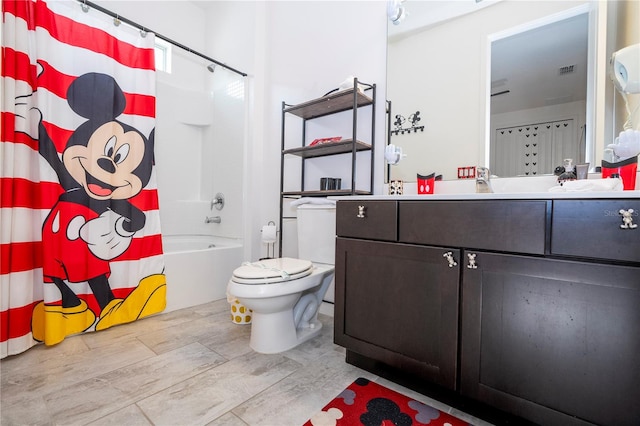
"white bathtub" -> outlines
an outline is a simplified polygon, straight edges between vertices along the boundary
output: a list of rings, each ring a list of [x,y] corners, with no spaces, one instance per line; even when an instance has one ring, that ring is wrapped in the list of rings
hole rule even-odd
[[[209,302],[215,300],[226,298],[226,287],[234,269],[242,264],[243,250],[240,240],[202,235],[180,235],[170,236],[162,235],[163,244],[166,280],[167,280],[167,306],[164,312],[168,312]]]

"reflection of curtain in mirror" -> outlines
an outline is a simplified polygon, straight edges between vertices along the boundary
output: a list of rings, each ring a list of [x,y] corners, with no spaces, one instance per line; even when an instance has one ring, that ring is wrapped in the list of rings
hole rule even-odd
[[[52,345],[75,333],[104,329],[162,311],[165,304],[165,288],[155,175],[152,171],[155,118],[155,84],[154,39],[152,34],[143,37],[134,29],[114,26],[112,19],[100,14],[83,12],[78,2],[3,1],[2,136],[0,147],[3,165],[0,177],[2,226],[0,233],[1,264],[0,273],[0,345],[2,357],[19,353],[40,342]]]
[[[492,156],[492,174],[503,177],[524,176],[533,176],[553,173],[556,167],[562,165],[565,158],[573,158],[574,164],[584,161],[584,156],[579,147],[580,140],[576,135],[574,128],[574,119],[532,124],[496,129],[495,146],[491,148]]]

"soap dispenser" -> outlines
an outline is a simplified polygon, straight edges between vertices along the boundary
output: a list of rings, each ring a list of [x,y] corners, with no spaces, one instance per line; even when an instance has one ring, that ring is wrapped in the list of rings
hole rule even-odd
[[[573,160],[569,158],[570,159],[564,159],[563,164],[564,172],[558,176],[558,182],[561,186],[566,181],[576,180],[577,178],[575,173],[573,164]]]

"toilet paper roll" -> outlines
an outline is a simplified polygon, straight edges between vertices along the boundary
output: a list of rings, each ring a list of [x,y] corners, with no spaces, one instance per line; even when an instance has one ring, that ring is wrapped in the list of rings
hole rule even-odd
[[[277,238],[276,226],[272,225],[267,225],[262,227],[262,234],[261,238],[263,243],[275,243]]]

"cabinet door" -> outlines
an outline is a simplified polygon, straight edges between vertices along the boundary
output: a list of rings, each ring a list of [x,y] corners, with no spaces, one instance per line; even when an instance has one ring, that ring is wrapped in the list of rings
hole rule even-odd
[[[569,425],[595,423],[601,425],[638,425],[640,416],[640,268],[483,253],[476,253],[476,269],[463,268],[461,327],[461,393],[538,423]]]
[[[402,367],[405,371],[451,389],[455,389],[457,358],[459,274],[459,250],[338,238],[336,250],[336,273],[335,342],[355,352],[394,367]],[[448,262],[448,253],[456,264]]]

